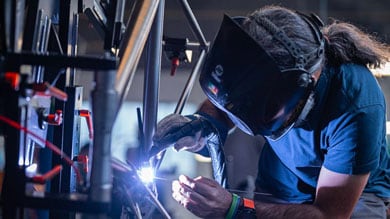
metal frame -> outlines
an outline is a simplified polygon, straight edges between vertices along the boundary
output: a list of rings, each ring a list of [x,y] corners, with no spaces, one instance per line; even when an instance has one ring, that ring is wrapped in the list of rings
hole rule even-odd
[[[123,169],[137,181],[135,168],[111,159],[111,132],[117,113],[126,97],[145,45],[147,45],[147,66],[144,79],[143,122],[144,143],[142,147],[146,155],[151,146],[157,116],[158,92],[161,69],[163,16],[165,4],[164,0],[137,0],[127,24],[127,30],[121,37],[123,38],[119,46],[118,39],[123,21],[123,0],[112,1],[105,34],[105,48],[119,48],[119,54],[111,54],[103,58],[77,56],[78,13],[82,12],[79,0],[59,0],[59,33],[52,28],[52,21],[47,17],[40,27],[36,27],[37,20],[41,20],[43,16],[39,0],[31,1],[27,17],[35,19],[35,27],[31,28],[32,20],[27,20],[25,31],[35,32],[35,37],[31,42],[23,30],[24,0],[3,0],[1,10],[7,11],[1,20],[6,32],[1,36],[6,50],[0,54],[0,75],[8,71],[19,71],[21,66],[28,65],[36,67],[34,83],[40,83],[51,76],[42,72],[57,72],[66,68],[65,75],[57,80],[57,86],[67,93],[68,98],[66,102],[59,100],[54,101],[54,109],[62,109],[64,113],[64,124],[53,128],[48,139],[73,158],[79,152],[78,132],[81,118],[76,114],[81,101],[82,87],[75,86],[76,69],[86,69],[94,71],[95,88],[92,93],[94,132],[92,160],[89,193],[78,193],[74,175],[70,167],[63,169],[59,177],[50,182],[51,191],[42,197],[24,193],[27,183],[25,172],[26,166],[18,166],[19,148],[11,146],[24,144],[27,134],[2,124],[2,134],[6,136],[5,143],[7,145],[5,175],[2,197],[3,217],[8,218],[22,217],[25,208],[50,209],[50,218],[73,218],[75,212],[85,213],[87,217],[109,217],[113,185],[112,174],[118,173],[118,167]],[[197,47],[200,51],[199,58],[186,84],[174,113],[181,113],[193,86],[208,49],[208,45],[186,0],[178,0],[200,44],[189,43],[188,47]],[[0,99],[10,99],[0,112],[22,125],[26,124],[26,118],[29,102],[23,99],[24,95],[21,91],[2,85]],[[143,190],[151,197],[152,203],[165,218],[170,218],[157,199],[156,191],[150,191],[143,186]],[[61,156],[53,155],[51,165],[62,164]],[[163,156],[154,163],[157,171]],[[23,49],[18,42],[23,38],[25,42]],[[56,53],[46,53],[45,50],[56,49]],[[22,86],[29,85],[29,81],[21,81]],[[40,47],[36,47],[38,39],[42,39]],[[133,207],[135,211],[140,211],[139,207]],[[141,216],[134,211],[135,218]],[[1,84],[7,84],[1,80]]]

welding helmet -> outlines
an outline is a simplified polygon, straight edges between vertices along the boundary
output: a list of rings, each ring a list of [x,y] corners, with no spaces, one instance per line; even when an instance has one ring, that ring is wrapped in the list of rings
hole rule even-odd
[[[279,137],[290,129],[298,118],[291,118],[293,113],[301,103],[308,100],[313,88],[312,74],[305,69],[305,65],[314,53],[319,57],[323,52],[323,40],[319,39],[319,48],[308,55],[303,53],[284,33],[280,34],[280,30],[272,22],[265,18],[256,22],[263,26],[266,30],[280,39],[286,48],[296,61],[296,65],[289,69],[280,69],[272,57],[263,49],[261,45],[242,28],[240,24],[244,18],[232,18],[225,15],[221,26],[206,59],[199,78],[200,85],[210,101],[217,107],[226,113],[235,125],[246,133],[253,135],[259,134],[265,136]],[[305,109],[306,113],[313,104],[303,103]]]

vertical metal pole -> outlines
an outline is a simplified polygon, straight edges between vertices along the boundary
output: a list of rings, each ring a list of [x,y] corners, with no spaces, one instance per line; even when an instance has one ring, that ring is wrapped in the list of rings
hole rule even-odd
[[[116,71],[113,70],[109,71],[95,71],[95,87],[92,93],[92,104],[94,127],[93,154],[92,159],[91,182],[89,197],[90,200],[98,202],[103,202],[107,203],[111,201],[112,180],[111,157],[111,138],[112,130],[116,114],[116,109],[118,102],[118,95],[114,88]]]
[[[144,85],[143,114],[143,121],[144,145],[143,145],[145,153],[148,152],[152,144],[152,137],[154,133],[156,124],[158,107],[159,95],[159,86],[161,67],[162,46],[162,42],[164,13],[164,0],[160,0],[160,2],[152,26],[151,33],[150,31],[147,47],[147,57],[145,69]]]
[[[77,54],[78,33],[79,25],[79,15],[76,13],[74,13],[73,16],[73,23],[71,29],[68,29],[72,31],[72,35],[70,53],[71,56],[76,56]],[[71,68],[69,74],[69,85],[74,87],[75,83],[76,68]]]
[[[139,11],[129,18],[129,22],[127,26],[127,32],[124,37],[123,41],[123,45],[120,51],[124,51],[119,55],[121,58],[120,63],[118,67],[117,76],[115,87],[119,95],[118,110],[127,94],[133,79],[136,68],[143,49],[155,15],[158,6],[159,0],[141,0],[136,2],[135,11]]]

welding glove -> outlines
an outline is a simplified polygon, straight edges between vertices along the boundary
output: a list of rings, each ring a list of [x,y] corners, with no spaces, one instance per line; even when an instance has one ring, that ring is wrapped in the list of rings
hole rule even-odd
[[[174,146],[174,149],[178,151],[185,150],[192,152],[196,152],[201,150],[206,144],[207,136],[216,131],[211,124],[211,123],[201,116],[196,114],[189,116],[184,116],[177,114],[170,114],[164,118],[158,123],[155,134],[153,138],[154,147],[152,147],[152,153],[158,152],[163,150],[172,145]]]
[[[205,148],[208,153],[207,155],[211,157],[214,179],[223,187],[228,188],[227,182],[226,165],[225,158],[222,145],[227,134],[226,128],[224,129],[214,122],[210,122],[211,118],[207,118],[204,116],[196,114],[189,116],[184,116],[177,114],[171,114],[160,121],[157,126],[156,132],[153,138],[154,145],[151,149],[150,156],[153,156],[169,147],[169,146],[173,145],[176,151],[184,150],[192,152],[198,152]]]

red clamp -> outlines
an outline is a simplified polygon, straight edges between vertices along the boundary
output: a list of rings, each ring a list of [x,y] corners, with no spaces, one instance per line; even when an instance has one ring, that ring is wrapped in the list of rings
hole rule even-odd
[[[48,124],[52,125],[56,125],[57,126],[62,124],[63,116],[62,110],[55,110],[57,111],[53,114],[48,114],[48,115],[44,117],[44,122],[45,120]]]
[[[35,183],[42,184],[46,183],[46,182],[54,177],[59,174],[62,169],[62,165],[58,165],[54,167],[54,168],[43,175],[38,176],[34,176],[32,179],[33,182]]]
[[[20,74],[17,72],[6,72],[5,75],[5,80],[10,84],[13,89],[18,90],[19,88],[20,78]]]
[[[80,111],[79,109],[79,115],[80,117],[84,117],[86,120],[89,132],[89,137],[92,141],[94,135],[93,124],[91,116],[91,112],[90,111],[85,109],[81,109]]]
[[[36,83],[32,85],[32,89],[36,92],[51,96],[63,101],[66,101],[68,97],[66,93],[63,91],[51,85],[47,82],[42,82],[44,83]]]

